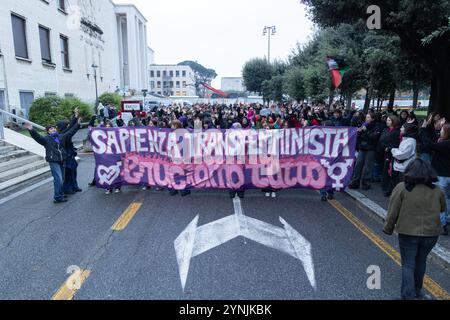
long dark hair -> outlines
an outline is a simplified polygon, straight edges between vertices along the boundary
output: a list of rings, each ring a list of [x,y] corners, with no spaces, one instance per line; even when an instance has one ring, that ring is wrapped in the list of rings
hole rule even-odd
[[[406,189],[410,192],[418,185],[422,184],[427,186],[432,189],[436,188],[435,187],[434,183],[438,181],[437,173],[436,172],[429,163],[421,159],[416,159],[411,163],[407,166],[405,173],[404,178]]]
[[[413,124],[406,123],[402,125],[404,126],[405,132],[404,137],[407,137],[417,139],[418,132],[418,128],[417,126]]]

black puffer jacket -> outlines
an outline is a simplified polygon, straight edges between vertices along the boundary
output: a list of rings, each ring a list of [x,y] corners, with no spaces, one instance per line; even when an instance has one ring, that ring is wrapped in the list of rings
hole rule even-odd
[[[45,147],[46,153],[46,162],[56,162],[63,163],[67,158],[67,153],[64,147],[67,141],[71,139],[80,128],[78,123],[64,134],[60,134],[58,137],[60,143],[57,143],[52,137],[48,135],[44,137],[34,130],[35,129],[30,130],[31,137],[40,144]]]
[[[398,128],[391,130],[389,128],[385,128],[381,134],[378,145],[378,153],[385,155],[384,154],[387,147],[389,149],[398,148],[400,144],[400,129]]]
[[[431,141],[436,142],[438,141],[440,135],[439,131],[436,131],[433,124],[425,129],[422,128],[421,131],[426,129],[426,133],[428,137]],[[422,139],[421,135],[419,135],[419,139],[417,141],[417,150],[419,154],[421,154],[425,153],[433,155],[433,150],[425,145]]]
[[[437,172],[438,176],[446,177],[450,177],[450,140],[446,140],[441,142],[435,142],[431,139],[434,130],[432,129],[421,129],[421,130],[419,135],[425,147],[429,149],[434,152],[432,162],[432,166]]]
[[[70,131],[73,127],[77,125],[77,121],[78,121],[76,117],[73,117],[73,118],[70,123],[67,121],[61,121],[57,123],[57,128],[60,135],[63,135]],[[73,143],[72,139],[66,139],[64,142],[64,147],[66,151],[68,157],[69,157],[73,158],[77,156],[77,153]]]
[[[360,132],[358,136],[358,150],[361,151],[376,151],[377,149],[379,138],[381,133],[379,128],[374,121],[366,126],[367,130],[363,131]]]

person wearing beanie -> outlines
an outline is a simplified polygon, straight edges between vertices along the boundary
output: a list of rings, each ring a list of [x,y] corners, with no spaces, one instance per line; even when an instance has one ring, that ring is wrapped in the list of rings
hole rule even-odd
[[[80,127],[81,120],[76,111],[75,117],[78,117],[77,123],[71,128],[63,134],[58,133],[57,127],[52,125],[46,127],[47,136],[40,135],[33,127],[30,123],[26,123],[24,126],[30,133],[31,137],[45,148],[46,152],[46,160],[49,164],[54,181],[54,203],[60,203],[67,202],[64,195],[63,185],[64,169],[63,165],[67,159],[67,154],[64,146],[66,145],[69,140],[73,137]]]

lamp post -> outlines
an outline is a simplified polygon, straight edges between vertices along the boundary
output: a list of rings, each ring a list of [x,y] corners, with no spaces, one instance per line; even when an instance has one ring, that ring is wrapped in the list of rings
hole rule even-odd
[[[271,40],[271,36],[276,34],[276,26],[265,26],[263,30],[263,36],[268,36],[268,59],[267,57],[269,64],[270,62],[270,52]]]
[[[94,64],[92,64],[92,68],[94,69],[94,75],[95,85],[96,95],[96,99],[95,106],[97,110],[99,104],[98,93],[97,75],[97,70],[98,66]]]

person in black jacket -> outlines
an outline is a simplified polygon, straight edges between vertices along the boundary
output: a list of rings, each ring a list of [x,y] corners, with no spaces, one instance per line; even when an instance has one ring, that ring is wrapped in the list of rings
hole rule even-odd
[[[78,185],[77,180],[77,172],[78,164],[76,160],[77,153],[72,141],[72,139],[66,139],[64,146],[65,150],[67,154],[67,158],[64,164],[64,177],[63,190],[65,195],[69,195],[74,194],[77,192],[82,192]],[[79,110],[75,108],[75,114],[70,123],[67,121],[59,121],[57,124],[57,129],[60,134],[64,134],[70,131],[73,127],[77,125],[77,121],[79,114]]]
[[[391,149],[399,147],[400,143],[400,122],[398,117],[392,115],[387,118],[386,122],[387,128],[382,131],[379,142],[377,151],[382,165],[382,188],[385,197],[390,197],[393,189],[392,170],[393,163],[393,159]]]
[[[450,202],[450,191],[449,193],[450,180],[450,124],[446,123],[445,118],[440,121],[441,131],[439,140],[436,142],[431,139],[434,129],[431,125],[433,120],[432,116],[425,121],[419,134],[424,146],[435,152],[432,159],[432,167],[436,170],[439,180],[437,184],[446,194],[447,204],[447,212],[441,212],[441,220],[444,230],[444,235],[448,235],[448,226],[450,222],[449,208]]]
[[[366,117],[366,121],[362,127],[358,129],[358,155],[354,172],[349,188],[352,189],[359,189],[362,179],[363,190],[370,190],[370,183],[372,179],[372,174],[375,155],[380,134],[379,128],[376,124],[376,117],[374,113],[369,113]]]
[[[437,142],[439,138],[440,133],[442,126],[440,123],[441,117],[435,113],[431,113],[430,118],[432,115],[433,121],[427,122],[428,126],[426,130],[428,136],[433,142]],[[426,147],[423,142],[421,137],[419,135],[419,139],[417,141],[417,150],[419,155],[422,160],[427,161],[430,165],[432,161],[433,152],[430,148]]]
[[[46,153],[46,160],[49,164],[54,181],[54,203],[60,203],[67,202],[64,196],[63,186],[64,172],[63,165],[67,158],[67,154],[64,146],[75,134],[78,130],[81,122],[81,118],[79,118],[76,125],[74,126],[64,134],[59,134],[57,130],[56,126],[49,126],[46,128],[47,136],[43,136],[33,129],[33,126],[29,123],[25,124],[24,127],[29,130],[31,137],[40,144],[45,147]]]

